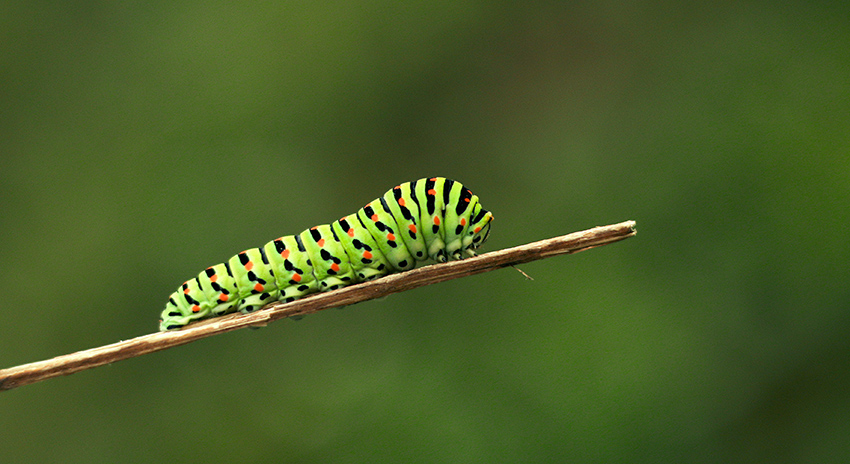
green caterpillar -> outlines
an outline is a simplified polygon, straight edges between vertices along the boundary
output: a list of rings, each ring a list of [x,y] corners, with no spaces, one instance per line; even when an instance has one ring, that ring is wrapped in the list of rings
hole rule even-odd
[[[388,274],[412,269],[417,262],[430,258],[439,262],[475,255],[475,251],[488,237],[493,214],[481,206],[477,196],[459,182],[440,177],[433,177],[400,184],[354,213],[329,224],[315,226],[296,235],[284,236],[269,242],[262,247],[249,249],[234,256],[227,262],[208,267],[196,277],[187,281],[171,295],[161,316],[160,331],[178,329],[197,319],[220,316],[238,310],[243,313],[249,313],[277,300],[288,302],[319,291],[330,291],[355,283],[375,279]]]

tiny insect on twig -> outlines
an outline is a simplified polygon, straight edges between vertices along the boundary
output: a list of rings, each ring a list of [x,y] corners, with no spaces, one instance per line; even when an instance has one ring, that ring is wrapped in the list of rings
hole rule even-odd
[[[52,378],[189,343],[202,338],[243,328],[262,326],[279,319],[304,315],[335,307],[345,306],[428,285],[477,274],[562,254],[570,254],[629,238],[636,234],[634,220],[598,227],[562,236],[483,254],[472,258],[427,266],[324,293],[317,293],[291,303],[275,303],[250,314],[233,314],[197,322],[177,331],[156,333],[49,359],[0,370],[0,390],[6,390]]]

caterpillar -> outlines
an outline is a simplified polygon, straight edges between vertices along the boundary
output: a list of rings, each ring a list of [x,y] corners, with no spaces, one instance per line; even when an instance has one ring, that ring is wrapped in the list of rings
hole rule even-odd
[[[248,249],[230,258],[227,262],[208,267],[171,294],[161,315],[160,331],[176,330],[195,320],[223,315],[232,312],[249,313],[275,301],[290,302],[313,293],[335,290],[351,284],[372,280],[388,274],[412,269],[418,261],[430,259],[441,262],[475,256],[475,251],[488,238],[493,214],[482,207],[477,196],[459,182],[441,177],[433,177],[400,184],[355,212],[332,223],[312,227],[296,235],[283,236],[257,248]]]

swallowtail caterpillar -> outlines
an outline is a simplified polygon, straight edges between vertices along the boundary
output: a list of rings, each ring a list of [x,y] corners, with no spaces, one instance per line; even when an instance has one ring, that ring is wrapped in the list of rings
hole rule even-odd
[[[400,184],[354,213],[332,223],[312,227],[296,235],[283,236],[257,248],[251,248],[235,255],[226,262],[209,267],[194,278],[187,281],[171,295],[161,316],[160,331],[178,329],[197,319],[220,316],[237,310],[243,313],[249,313],[275,301],[289,302],[313,293],[333,290],[393,273],[412,269],[417,262],[430,258],[438,262],[475,256],[475,250],[488,238],[493,214],[482,207],[477,196],[459,182],[440,177],[433,177]]]

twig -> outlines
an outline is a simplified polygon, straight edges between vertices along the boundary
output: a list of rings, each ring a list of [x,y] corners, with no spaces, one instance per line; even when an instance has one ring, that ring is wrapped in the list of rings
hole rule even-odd
[[[317,293],[295,302],[271,304],[259,311],[245,315],[238,313],[200,321],[178,331],[151,334],[46,360],[0,370],[0,390],[6,390],[48,379],[185,344],[202,338],[251,326],[263,326],[275,320],[317,312],[324,309],[348,305],[419,287],[563,254],[569,254],[622,240],[635,235],[635,221],[628,221],[617,224],[604,226],[481,255],[473,258],[428,266],[325,293]]]

